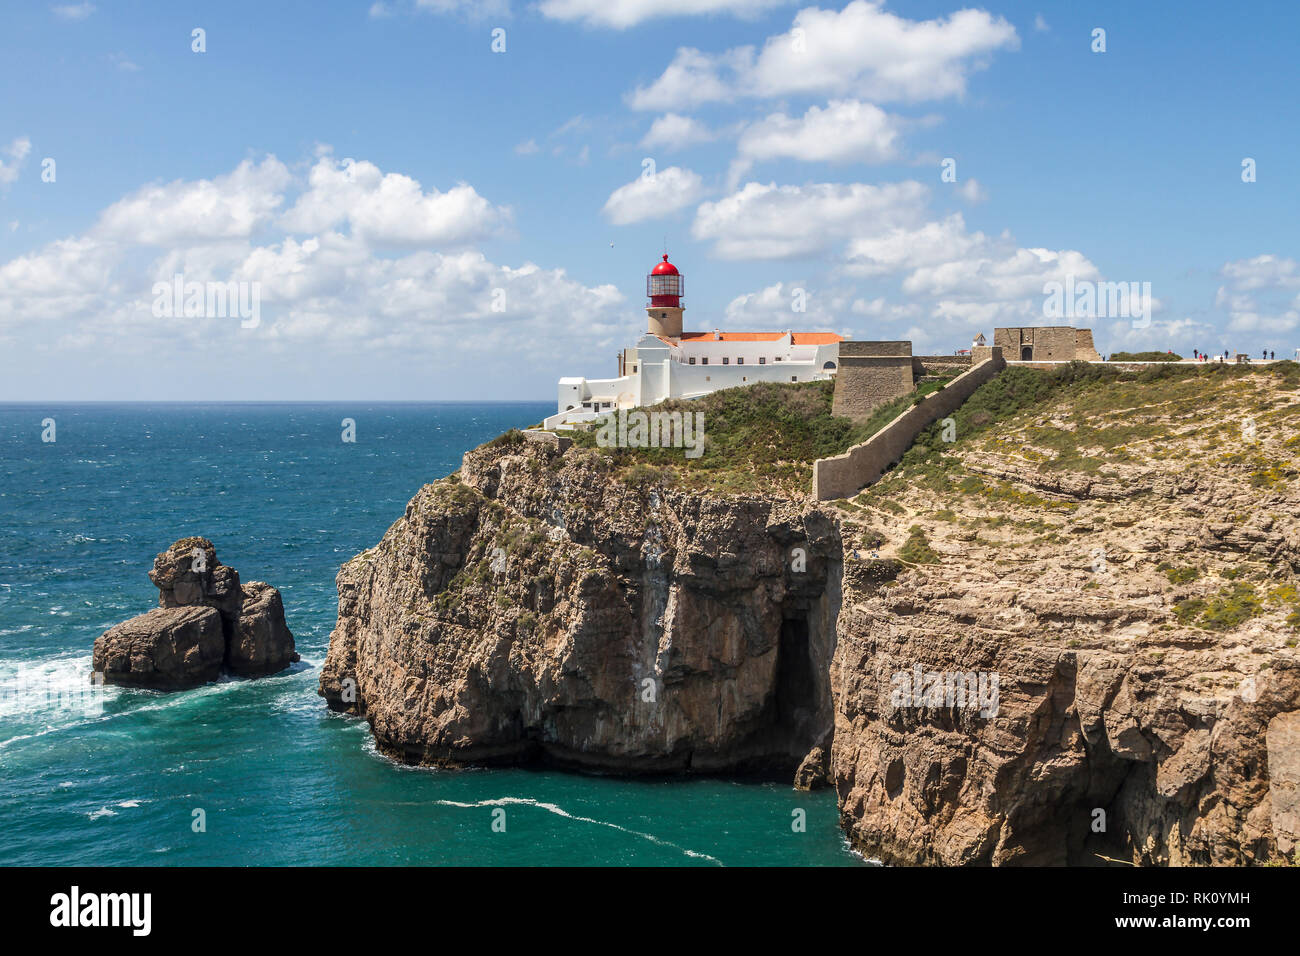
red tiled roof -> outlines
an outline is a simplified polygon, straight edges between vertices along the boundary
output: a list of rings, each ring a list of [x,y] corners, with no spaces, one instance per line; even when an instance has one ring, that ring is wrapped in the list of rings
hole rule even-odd
[[[681,342],[721,341],[726,342],[759,342],[780,340],[786,333],[782,332],[719,332],[715,340],[715,332],[682,332]],[[792,332],[792,345],[821,345],[837,343],[843,341],[843,337],[837,334],[828,332]]]

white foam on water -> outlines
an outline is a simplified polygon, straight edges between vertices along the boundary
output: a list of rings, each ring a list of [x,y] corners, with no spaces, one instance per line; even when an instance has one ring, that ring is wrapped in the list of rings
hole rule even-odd
[[[570,820],[603,826],[646,840],[657,845],[665,846],[678,851],[689,857],[706,860],[720,866],[723,865],[721,861],[707,854],[688,849],[654,835],[631,829],[612,822],[573,814],[554,804],[529,798],[511,797],[503,797],[494,799],[469,802],[446,800],[433,801],[438,805],[451,806],[465,809],[513,805],[524,805],[531,806]]]
[[[0,660],[0,719],[49,717],[61,712],[76,722],[99,716],[106,697],[116,692],[91,682],[92,658],[88,653],[31,660]]]
[[[117,816],[116,812],[106,807],[101,807],[100,809],[89,813],[87,815],[90,820],[98,819],[104,817]]]

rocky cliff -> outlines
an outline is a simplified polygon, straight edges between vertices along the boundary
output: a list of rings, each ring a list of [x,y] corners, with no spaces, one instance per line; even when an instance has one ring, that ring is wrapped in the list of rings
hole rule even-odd
[[[366,717],[381,751],[412,763],[541,762],[618,772],[767,770],[793,774],[800,785],[834,784],[846,834],[863,853],[904,864],[1254,863],[1292,858],[1300,838],[1300,593],[1300,505],[1296,491],[1296,380],[1248,374],[1069,381],[1023,370],[983,387],[950,425],[936,425],[888,478],[858,497],[819,508],[786,495],[714,493],[655,470],[628,469],[602,449],[560,449],[511,435],[467,454],[460,473],[424,487],[378,544],[339,571],[339,617],[319,686],[331,706]],[[778,437],[764,455],[784,468]]]
[[[728,498],[614,481],[599,452],[553,447],[520,439],[501,441],[466,454],[460,474],[422,488],[377,546],[347,563],[338,574],[339,616],[319,686],[331,706],[366,716],[381,750],[406,761],[437,764],[539,760],[569,766],[627,772],[777,770],[790,774],[830,730],[829,666],[838,598],[840,543],[834,521],[816,509],[775,497]]]
[[[1300,664],[1296,573],[1300,568],[1300,494],[1295,490],[1298,400],[1293,375],[1168,375],[1078,384],[993,424],[970,408],[952,424],[966,439],[944,444],[938,426],[893,476],[839,508],[849,554],[832,680],[837,712],[832,769],[847,833],[866,852],[900,863],[1095,864],[1111,858],[1142,864],[1244,864],[1293,857],[1300,839]],[[931,675],[997,675],[1000,689],[996,712],[987,716],[950,694],[899,696],[899,674]]]

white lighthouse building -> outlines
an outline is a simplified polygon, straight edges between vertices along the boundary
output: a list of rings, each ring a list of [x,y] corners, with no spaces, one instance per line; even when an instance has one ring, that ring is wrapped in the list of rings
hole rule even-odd
[[[564,429],[614,410],[652,405],[669,398],[693,399],[718,390],[761,382],[804,382],[831,378],[838,368],[840,335],[827,332],[723,332],[683,332],[684,278],[665,254],[647,278],[647,330],[634,347],[626,348],[619,356],[618,377],[606,379],[568,377],[559,379],[557,413],[545,419],[546,429]]]

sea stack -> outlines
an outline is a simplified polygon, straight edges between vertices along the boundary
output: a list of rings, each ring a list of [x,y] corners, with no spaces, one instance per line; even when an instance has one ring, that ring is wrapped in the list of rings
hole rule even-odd
[[[300,659],[284,617],[283,603],[278,589],[258,580],[241,585],[238,571],[219,562],[212,541],[198,536],[180,539],[156,557],[148,578],[159,588],[159,607],[113,627],[94,641],[93,669],[106,683],[165,690],[187,689],[214,680],[223,672],[240,676],[255,677],[277,672]]]

